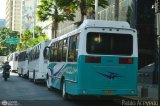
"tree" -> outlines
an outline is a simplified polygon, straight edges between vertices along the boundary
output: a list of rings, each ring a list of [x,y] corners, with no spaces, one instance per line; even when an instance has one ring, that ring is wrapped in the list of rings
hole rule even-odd
[[[35,31],[35,38],[38,38],[40,36],[46,36],[45,32],[44,34],[43,31],[42,27],[37,26],[36,25],[34,29]]]
[[[25,50],[28,48],[32,47],[37,44],[44,40],[48,40],[48,38],[46,34],[42,32],[42,28],[38,26],[35,26],[34,30],[35,34],[35,38],[31,37],[33,36],[33,33],[28,29],[27,28],[24,32],[20,37],[20,39],[21,43],[18,44],[16,50],[20,51]]]
[[[73,10],[77,9],[75,10],[80,10],[81,14],[81,23],[84,19],[84,16],[87,15],[88,13],[89,12],[91,13],[91,12],[92,11],[92,13],[92,14],[90,14],[88,15],[93,15],[94,13],[95,4],[95,0],[55,0],[58,6],[60,6],[60,7],[65,9],[63,10],[67,9],[71,11],[69,12],[76,12]],[[108,0],[99,0],[99,6],[103,8],[106,8],[104,7],[108,6]],[[90,10],[90,11],[87,11]]]
[[[16,51],[16,44],[12,44],[6,43],[6,39],[13,37],[17,37],[15,38],[19,37],[19,32],[15,31],[10,30],[12,29],[6,28],[0,28],[0,55],[8,55],[10,51],[11,52]]]
[[[40,2],[42,3],[36,7],[38,8],[37,15],[39,20],[41,21],[45,21],[50,19],[52,22],[52,38],[56,37],[54,38],[58,37],[57,36],[58,23],[62,22],[66,20],[73,20],[74,16],[74,14],[70,13],[69,13],[65,11],[60,8],[59,7],[54,0],[41,0]]]

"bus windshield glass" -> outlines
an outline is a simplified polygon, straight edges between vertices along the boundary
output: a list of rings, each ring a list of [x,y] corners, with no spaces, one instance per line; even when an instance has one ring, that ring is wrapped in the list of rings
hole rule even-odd
[[[123,34],[107,33],[101,33],[93,32],[89,32],[87,35],[87,43],[86,43],[87,45],[86,50],[88,54],[92,54],[107,55],[125,55],[127,56],[132,55],[133,49],[133,37],[129,34]]]

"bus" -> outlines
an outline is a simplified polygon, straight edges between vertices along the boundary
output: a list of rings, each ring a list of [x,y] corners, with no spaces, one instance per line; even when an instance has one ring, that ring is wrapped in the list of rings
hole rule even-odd
[[[8,61],[10,66],[11,66],[11,67],[10,71],[15,72],[17,72],[18,62],[18,52],[14,52],[10,54],[7,58]]]
[[[24,77],[28,78],[28,74],[29,76],[28,71],[29,73],[28,68],[28,54],[31,49],[32,48],[27,48],[25,51],[21,51],[18,56],[18,75]]]
[[[44,48],[49,45],[50,40],[45,40],[47,41],[43,41],[31,48],[28,53],[28,74],[29,80],[33,80],[35,84],[36,83],[40,81],[45,81],[46,77],[47,69],[47,63],[48,61],[45,57],[44,59],[43,51],[44,53]]]
[[[25,65],[26,57],[26,51],[21,51],[20,53],[19,51],[18,58],[18,66],[17,71],[18,69],[18,74],[19,76],[23,76],[24,74],[23,73],[24,69],[23,69]]]
[[[3,62],[4,64],[6,60],[7,62],[7,56],[0,56],[0,68],[2,68],[3,64]]]
[[[138,57],[137,34],[137,30],[130,28],[130,26],[127,22],[117,21],[93,20],[85,20],[79,28],[66,34],[52,40],[51,42],[45,50],[45,54],[49,61],[48,64],[48,71],[46,77],[47,82],[47,86],[49,89],[54,88],[61,90],[63,99],[67,99],[70,95],[74,95],[78,96],[83,95],[111,96],[130,96],[137,95],[137,85]]]

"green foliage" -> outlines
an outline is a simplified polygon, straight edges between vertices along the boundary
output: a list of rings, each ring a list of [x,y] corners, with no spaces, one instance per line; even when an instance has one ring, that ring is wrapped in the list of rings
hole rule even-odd
[[[66,10],[66,9],[71,11],[69,12],[71,13],[76,12],[74,11],[79,9],[81,12],[81,21],[85,20],[84,19],[84,16],[88,14],[88,12],[91,12],[87,10],[91,10],[93,11],[95,7],[95,0],[55,0],[58,6],[63,9]],[[100,6],[104,8],[109,5],[108,2],[108,0],[99,0],[99,6]],[[91,13],[94,13],[90,15],[92,15],[95,13],[93,12]]]
[[[40,36],[47,36],[45,35],[47,34],[43,33],[43,29],[41,27],[37,26],[36,25],[34,29],[35,31],[35,38],[38,38]]]
[[[34,28],[35,32],[34,30],[35,34],[35,38],[33,38],[33,33],[28,29],[25,30],[23,34],[22,34],[20,38],[21,42],[22,43],[18,44],[16,49],[19,51],[26,50],[28,48],[32,47],[37,44],[44,40],[48,40],[48,38],[46,34],[42,32],[42,28],[38,26],[37,26]]]
[[[11,52],[17,51],[16,50],[16,44],[10,44],[6,43],[6,39],[8,38],[15,37],[19,37],[19,33],[16,31],[12,31],[11,29],[7,28],[0,28],[0,55],[8,55],[10,51]]]
[[[41,5],[38,5],[37,8],[38,8],[37,15],[39,20],[41,21],[52,20],[52,37],[56,36],[54,37],[56,37],[58,25],[58,23],[62,22],[66,20],[72,20],[74,19],[74,15],[73,13],[69,13],[66,11],[65,11],[57,5],[57,3],[53,0],[41,0],[40,3],[41,1]],[[53,32],[54,30],[54,34]]]

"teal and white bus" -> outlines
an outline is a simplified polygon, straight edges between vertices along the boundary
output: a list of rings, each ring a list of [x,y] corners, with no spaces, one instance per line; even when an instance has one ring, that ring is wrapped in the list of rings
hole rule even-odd
[[[85,20],[79,28],[73,31],[52,40],[51,42],[45,50],[46,52],[44,53],[49,60],[48,65],[48,71],[46,76],[47,82],[47,87],[49,88],[53,87],[58,89],[62,91],[62,96],[66,99],[70,95],[99,95],[97,96],[106,95],[129,96],[137,95],[137,80],[138,58],[137,33],[135,29],[130,28],[130,25],[126,22],[98,20]]]

